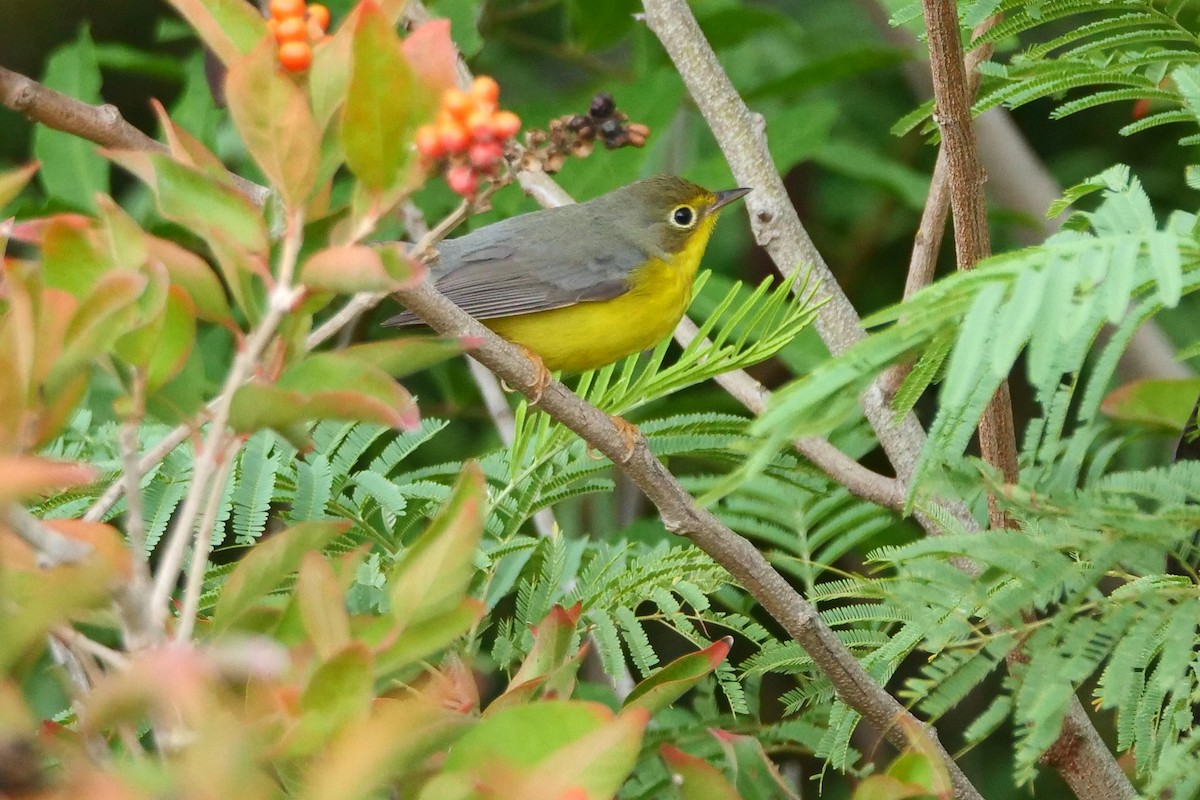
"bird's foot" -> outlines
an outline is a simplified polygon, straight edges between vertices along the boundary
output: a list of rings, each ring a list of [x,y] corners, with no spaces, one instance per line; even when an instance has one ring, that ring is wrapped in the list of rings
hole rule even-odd
[[[620,463],[626,463],[632,458],[640,432],[634,424],[617,415],[611,415],[610,419],[618,433],[622,436],[625,446],[624,450],[619,459]],[[603,455],[589,446],[586,451],[595,460],[603,459]]]
[[[521,345],[516,345],[531,362],[535,370],[534,382],[525,391],[527,395],[529,405],[536,405],[540,400],[543,393],[551,382],[553,378],[540,356],[531,350]],[[505,391],[510,392],[515,390],[502,380],[501,385]]]

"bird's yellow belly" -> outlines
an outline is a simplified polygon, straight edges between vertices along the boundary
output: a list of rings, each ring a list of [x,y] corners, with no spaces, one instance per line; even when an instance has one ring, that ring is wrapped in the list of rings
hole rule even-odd
[[[694,269],[679,269],[655,258],[634,274],[630,291],[612,300],[582,303],[549,311],[485,320],[484,324],[501,336],[536,353],[551,371],[581,372],[597,368],[655,345],[672,332],[690,303]]]

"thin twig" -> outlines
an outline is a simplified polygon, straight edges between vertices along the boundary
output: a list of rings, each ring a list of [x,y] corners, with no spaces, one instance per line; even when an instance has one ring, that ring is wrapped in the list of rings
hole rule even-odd
[[[249,336],[235,357],[223,386],[215,401],[210,429],[195,463],[191,484],[173,524],[162,552],[151,600],[150,613],[161,623],[165,621],[168,598],[178,576],[187,544],[209,484],[224,437],[234,395],[249,376],[284,315],[290,311],[301,294],[301,288],[292,284],[302,236],[302,212],[296,211],[289,218],[284,236],[275,288],[270,292],[267,312]]]
[[[196,530],[192,553],[192,560],[189,566],[178,624],[175,633],[175,641],[185,642],[191,637],[198,616],[200,600],[211,551],[214,525],[230,470],[237,453],[243,443],[239,437],[230,437],[219,457],[218,467],[209,490],[208,501]]]
[[[835,481],[843,485],[853,494],[868,501],[902,513],[905,505],[905,490],[901,482],[867,469],[841,451],[826,439],[819,437],[804,437],[793,442],[795,449]],[[756,416],[764,413],[771,396],[769,390],[743,370],[734,370],[717,376],[715,380],[730,395]],[[675,329],[675,339],[684,347],[688,346],[699,332],[697,327],[686,315]]]

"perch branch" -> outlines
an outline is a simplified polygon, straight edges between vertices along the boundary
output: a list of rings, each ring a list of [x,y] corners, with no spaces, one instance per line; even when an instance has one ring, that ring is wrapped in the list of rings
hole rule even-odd
[[[892,744],[901,749],[908,745],[901,722],[914,725],[922,724],[869,675],[805,599],[799,595],[750,542],[729,529],[709,512],[696,506],[694,499],[650,451],[644,437],[635,436],[631,444],[606,414],[578,397],[558,381],[552,381],[537,398],[536,406],[585,440],[590,446],[607,456],[655,505],[667,530],[686,537],[724,567],[807,652],[819,669],[829,677],[840,698],[878,728]],[[396,292],[400,300],[430,326],[443,335],[477,337],[483,344],[470,354],[504,381],[529,395],[538,384],[537,369],[523,354],[447,300],[427,282]],[[981,797],[946,751],[937,744],[939,755],[944,761],[959,798]]]

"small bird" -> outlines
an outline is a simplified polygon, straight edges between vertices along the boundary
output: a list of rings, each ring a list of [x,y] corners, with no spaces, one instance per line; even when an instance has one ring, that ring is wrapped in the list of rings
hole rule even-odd
[[[720,209],[751,191],[744,187],[714,193],[683,179],[665,175],[638,181],[586,202],[527,213],[441,243],[431,272],[438,290],[493,331],[541,359],[546,369],[573,373],[596,369],[653,346],[673,331],[691,301],[693,281]],[[384,322],[391,327],[422,324],[415,314],[407,311]]]

